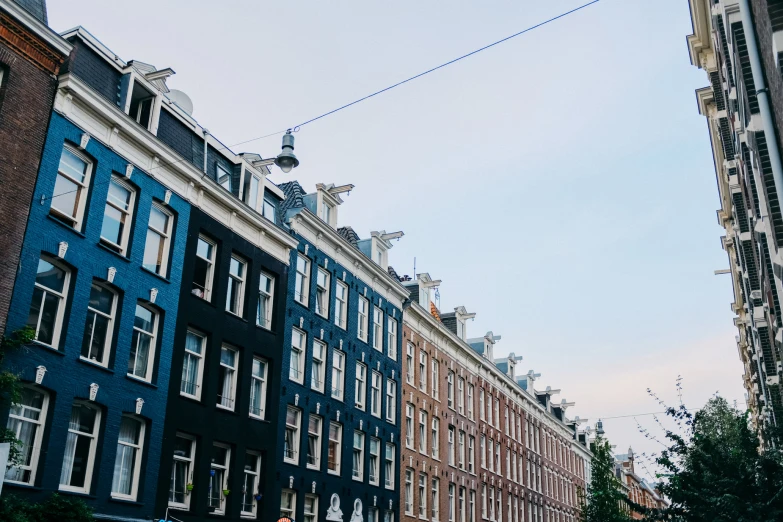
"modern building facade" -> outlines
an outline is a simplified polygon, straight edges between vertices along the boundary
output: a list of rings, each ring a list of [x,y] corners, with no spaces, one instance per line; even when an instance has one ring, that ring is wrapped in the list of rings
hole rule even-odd
[[[718,221],[727,231],[721,242],[727,253],[735,298],[732,308],[736,315],[734,322],[738,329],[737,346],[744,368],[743,377],[753,421],[761,434],[766,425],[779,425],[783,420],[783,404],[780,378],[783,367],[780,350],[782,340],[780,296],[783,292],[781,277],[783,270],[783,215],[780,210],[783,191],[783,168],[780,161],[781,139],[780,129],[783,122],[783,78],[780,67],[783,48],[783,3],[769,0],[690,0],[694,33],[687,38],[692,63],[707,73],[710,86],[696,91],[699,110],[707,119],[714,160],[721,207],[717,212]]]
[[[440,282],[420,273],[414,281],[404,276],[403,283],[411,292],[411,305],[406,310],[403,329],[403,394],[401,482],[402,487],[400,503],[404,521],[427,520],[434,522],[476,522],[480,520],[515,522],[572,521],[578,517],[577,488],[585,488],[586,457],[590,456],[585,435],[577,433],[578,421],[571,421],[565,417],[566,402],[552,403],[551,397],[556,391],[537,392],[533,385],[535,373],[517,379],[515,370],[521,358],[512,354],[506,358],[493,359],[493,350],[500,337],[489,331],[483,338],[466,338],[466,320],[474,317],[463,306],[443,315],[435,304],[434,293]]]
[[[291,253],[283,332],[285,349],[281,380],[281,402],[277,415],[277,426],[282,435],[275,462],[275,491],[273,500],[279,508],[279,516],[309,522],[323,521],[346,522],[398,522],[399,482],[401,330],[403,304],[408,294],[388,269],[389,240],[403,235],[373,232],[370,238],[362,241],[350,227],[337,228],[341,195],[354,187],[317,184],[315,192],[307,194],[296,181],[280,185],[286,195],[281,207],[282,219],[300,243]]]
[[[24,1],[0,0],[0,221],[3,225],[0,237],[0,336],[4,331],[20,257],[37,174],[57,86],[56,75],[71,49],[70,45],[47,27],[46,6],[44,0],[28,0]]]

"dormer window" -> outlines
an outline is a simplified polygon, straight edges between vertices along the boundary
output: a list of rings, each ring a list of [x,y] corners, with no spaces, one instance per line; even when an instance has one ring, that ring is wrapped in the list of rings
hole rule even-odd
[[[334,207],[328,203],[323,202],[321,209],[321,218],[326,224],[332,225],[332,219]]]
[[[145,88],[139,82],[134,82],[133,91],[131,95],[130,105],[128,111],[129,116],[147,130],[151,122],[155,96]]]
[[[219,185],[226,189],[227,191],[232,192],[232,185],[231,174],[224,168],[220,165],[216,165],[216,179]]]

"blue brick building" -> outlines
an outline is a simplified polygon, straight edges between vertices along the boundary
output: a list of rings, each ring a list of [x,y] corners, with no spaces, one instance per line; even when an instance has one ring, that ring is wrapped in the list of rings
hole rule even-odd
[[[20,375],[24,385],[23,400],[0,418],[24,443],[24,462],[5,473],[7,490],[37,499],[54,491],[81,497],[93,507],[98,518],[117,517],[144,519],[153,515],[181,276],[181,264],[171,261],[183,256],[191,205],[60,114],[53,113],[39,171],[8,322],[9,333],[26,325],[36,329],[36,341],[24,350],[8,355],[8,368]]]
[[[391,239],[403,234],[375,233],[363,242],[350,227],[337,228],[337,214],[342,194],[354,186],[318,185],[315,193],[305,194],[297,181],[280,185],[286,196],[280,208],[284,219],[300,243],[291,253],[284,331],[285,335],[278,428],[282,435],[276,459],[276,499],[280,515],[299,520],[394,522],[398,520],[399,476],[401,333],[403,304],[408,294],[386,261]]]

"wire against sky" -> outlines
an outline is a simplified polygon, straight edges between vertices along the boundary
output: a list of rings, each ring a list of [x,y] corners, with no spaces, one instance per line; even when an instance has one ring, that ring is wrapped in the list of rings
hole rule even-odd
[[[589,2],[532,26],[466,54],[399,82],[330,111],[308,120],[293,127],[294,132],[298,131],[301,127],[352,106],[373,97],[421,77],[471,56],[543,26],[574,13],[599,2],[601,0],[593,0]],[[284,133],[286,129],[243,141],[230,145],[215,150],[221,151]],[[187,161],[185,158],[175,161],[161,164],[147,170],[149,171]],[[47,197],[43,196],[42,202],[47,199],[52,199],[80,190],[76,189]]]

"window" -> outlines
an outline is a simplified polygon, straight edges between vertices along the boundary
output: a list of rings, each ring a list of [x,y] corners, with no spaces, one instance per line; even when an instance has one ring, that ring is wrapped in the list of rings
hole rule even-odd
[[[317,391],[324,392],[326,363],[327,346],[322,341],[314,340],[313,343],[313,352],[311,372],[311,388]]]
[[[495,492],[494,488],[491,487],[489,490],[489,516],[490,520],[495,520]]]
[[[242,317],[243,313],[244,292],[244,288],[246,268],[246,263],[237,257],[232,256],[230,261],[228,285],[226,301],[226,311]]]
[[[302,331],[295,328],[292,331],[292,344],[290,358],[289,379],[295,382],[302,384],[304,380],[305,349],[306,343],[306,334]]]
[[[244,476],[243,481],[241,511],[241,515],[246,516],[256,516],[257,512],[257,503],[255,499],[255,495],[260,494],[259,487],[259,482],[261,459],[261,455],[254,452],[246,452],[243,470]]]
[[[467,384],[467,407],[468,417],[470,420],[474,420],[474,386],[471,384]]]
[[[112,291],[101,285],[93,283],[91,288],[81,352],[81,357],[105,367],[109,365],[109,356],[111,349],[111,344],[116,304],[115,295]]]
[[[406,515],[413,515],[413,469],[406,469],[405,472],[404,497],[404,507]]]
[[[508,404],[505,409],[504,418],[505,423],[504,426],[504,431],[507,436],[510,434],[509,431],[509,409]]]
[[[284,489],[281,491],[280,518],[285,517],[295,521],[296,498],[296,492],[292,490]]]
[[[358,324],[357,337],[366,343],[368,339],[368,324],[369,318],[368,314],[369,306],[369,301],[365,298],[359,295],[358,306]]]
[[[92,163],[84,156],[69,146],[65,146],[62,151],[59,163],[58,172],[51,201],[50,213],[69,224],[76,230],[80,230],[82,223],[92,168]]]
[[[475,522],[475,505],[476,499],[475,495],[476,493],[474,489],[469,492],[469,501],[468,522]]]
[[[256,324],[262,328],[271,329],[271,325],[273,309],[274,287],[275,278],[261,271],[259,281],[259,287],[256,320]]]
[[[372,342],[373,348],[379,351],[383,352],[383,313],[381,309],[377,307],[373,307],[373,337]]]
[[[491,394],[487,394],[486,411],[486,420],[490,425],[494,426],[493,420],[492,409],[492,399],[493,401]]]
[[[38,342],[57,348],[59,344],[65,306],[65,301],[68,290],[70,272],[47,258],[42,256],[38,262],[37,271],[32,301],[27,321],[27,325],[35,330],[35,338]]]
[[[439,364],[437,360],[433,358],[431,363],[432,369],[432,376],[431,380],[432,386],[432,398],[438,400],[439,398],[439,383],[438,379],[439,375]]]
[[[498,427],[499,429],[500,424],[499,419],[500,399],[496,397],[495,399],[494,420],[495,418],[494,426]]]
[[[332,224],[331,220],[333,208],[332,206],[325,202],[323,202],[321,208],[321,219],[326,223],[330,225]]]
[[[427,516],[427,488],[428,482],[427,475],[421,472],[419,475],[418,489],[419,499],[419,517],[426,520]]]
[[[90,489],[99,430],[100,430],[100,413],[98,409],[81,402],[76,402],[73,404],[65,448],[63,466],[61,472],[59,489],[67,491],[90,493]]]
[[[371,408],[370,410],[372,415],[379,418],[381,417],[381,383],[382,379],[381,374],[375,371],[372,371],[371,376]]]
[[[318,506],[318,496],[313,494],[306,494],[304,502],[304,522],[317,522]]]
[[[465,409],[465,396],[464,394],[465,382],[463,378],[459,376],[457,384],[457,390],[458,412],[462,415],[464,415]]]
[[[296,301],[305,306],[308,306],[309,287],[310,261],[305,257],[301,255],[297,255],[295,285],[295,293],[294,297]]]
[[[223,408],[233,411],[235,406],[236,380],[237,382],[238,351],[224,345],[221,349],[218,386],[219,386],[217,406]]]
[[[395,451],[395,447],[392,443],[387,443],[385,453],[385,468],[384,470],[385,486],[388,489],[393,489],[395,484],[394,473]]]
[[[387,342],[388,356],[396,361],[397,357],[397,321],[391,317],[388,317],[387,326],[387,334],[388,338]]]
[[[317,275],[316,301],[315,306],[315,312],[323,317],[328,318],[329,314],[329,302],[330,280],[330,276],[329,272],[321,268],[318,268]]]
[[[425,410],[421,409],[419,416],[419,452],[426,454],[427,450],[427,441],[428,415]]]
[[[341,465],[342,430],[342,425],[331,421],[329,432],[327,471],[332,474],[340,475]]]
[[[459,522],[465,522],[465,512],[466,508],[465,501],[466,491],[464,487],[460,487],[458,490],[458,516]]]
[[[495,447],[495,448],[496,470],[497,474],[502,475],[501,460],[500,452],[501,448],[501,444],[499,439]]]
[[[486,470],[486,436],[482,434],[480,438],[480,459],[481,467]]]
[[[454,409],[454,372],[449,370],[447,377],[447,403],[449,408]]]
[[[275,202],[265,197],[263,201],[262,214],[263,216],[273,223],[277,223],[276,206]]]
[[[419,357],[419,389],[426,392],[427,384],[427,354],[422,350],[420,350]]]
[[[175,437],[171,479],[169,495],[169,507],[188,509],[190,502],[190,496],[187,488],[187,484],[192,483],[192,475],[196,441],[190,437],[179,433]]]
[[[380,468],[380,446],[381,444],[380,439],[374,437],[370,437],[369,454],[369,483],[376,486],[379,484]]]
[[[392,424],[396,423],[396,393],[397,385],[396,381],[391,379],[387,379],[386,394],[386,420]]]
[[[343,401],[344,389],[344,384],[345,354],[338,350],[334,350],[332,360],[332,397]]]
[[[298,464],[298,451],[300,438],[301,411],[296,408],[290,406],[287,408],[286,423],[284,437],[284,461],[294,464]]]
[[[143,267],[163,277],[167,276],[167,267],[171,229],[171,224],[173,217],[170,213],[157,204],[153,204],[151,208],[145,246],[143,261]]]
[[[489,469],[494,472],[495,468],[494,467],[494,443],[493,439],[490,438],[488,441],[488,446],[487,446]]]
[[[456,458],[455,451],[455,430],[453,426],[448,426],[448,438],[447,442],[448,446],[447,451],[448,449],[448,461],[449,465],[454,466]]]
[[[250,408],[249,415],[254,418],[265,419],[265,413],[267,386],[267,362],[262,359],[254,357],[252,366],[250,390]]]
[[[431,485],[431,512],[432,510],[431,518],[433,522],[438,522],[439,518],[439,478],[432,478]]]
[[[309,415],[308,436],[307,467],[313,469],[320,469],[321,447],[322,425],[322,421],[321,417],[314,415]]]
[[[406,346],[406,382],[409,384],[413,384],[415,377],[414,378],[413,355],[413,346],[410,342]]]
[[[352,478],[359,481],[363,480],[364,450],[365,437],[363,433],[355,430],[353,438],[353,455]]]
[[[115,176],[112,176],[109,186],[101,232],[101,242],[111,249],[127,257],[128,242],[135,192],[129,185]]]
[[[128,374],[146,381],[151,381],[154,362],[155,344],[155,340],[157,328],[158,316],[155,312],[139,304],[136,305],[131,351],[128,366]]]
[[[244,195],[245,203],[254,210],[261,212],[264,209],[259,209],[259,196],[263,191],[263,179],[248,170],[245,170]]]
[[[414,445],[414,422],[413,418],[414,414],[414,408],[412,404],[406,402],[406,447],[413,449]]]
[[[191,293],[196,296],[210,302],[213,283],[216,249],[215,244],[211,241],[203,236],[199,236],[197,243],[196,253],[196,257],[194,265],[194,276]]]
[[[48,394],[29,387],[22,387],[19,402],[11,405],[6,429],[20,442],[18,448],[20,452],[19,460],[15,465],[11,465],[5,472],[5,480],[11,482],[34,485],[41,445],[48,407]]]
[[[465,432],[460,430],[458,433],[458,465],[459,469],[464,470],[465,468],[465,458],[466,454],[465,447]]]
[[[222,165],[216,164],[216,179],[219,185],[226,189],[227,191],[232,192],[232,176]]]
[[[439,459],[439,418],[433,415],[432,422],[432,433],[431,456],[435,459]]]
[[[335,324],[341,328],[346,329],[347,317],[348,286],[344,283],[337,280],[335,300]]]
[[[455,522],[455,486],[452,482],[448,486],[448,522]]]
[[[203,373],[203,362],[205,351],[206,337],[191,330],[188,330],[186,335],[185,344],[185,350],[180,391],[181,395],[188,396],[200,400],[201,396],[201,389]]]
[[[481,505],[482,515],[483,520],[488,518],[487,499],[487,484],[482,482],[481,495],[481,499],[482,507]]]
[[[362,363],[356,363],[355,386],[355,404],[358,409],[365,410],[366,385],[366,377],[367,367]]]
[[[379,518],[378,508],[372,507],[368,509],[368,522],[379,522]]]
[[[137,496],[145,429],[145,423],[135,417],[123,415],[121,421],[114,467],[114,473],[112,482],[111,497],[136,500]]]

